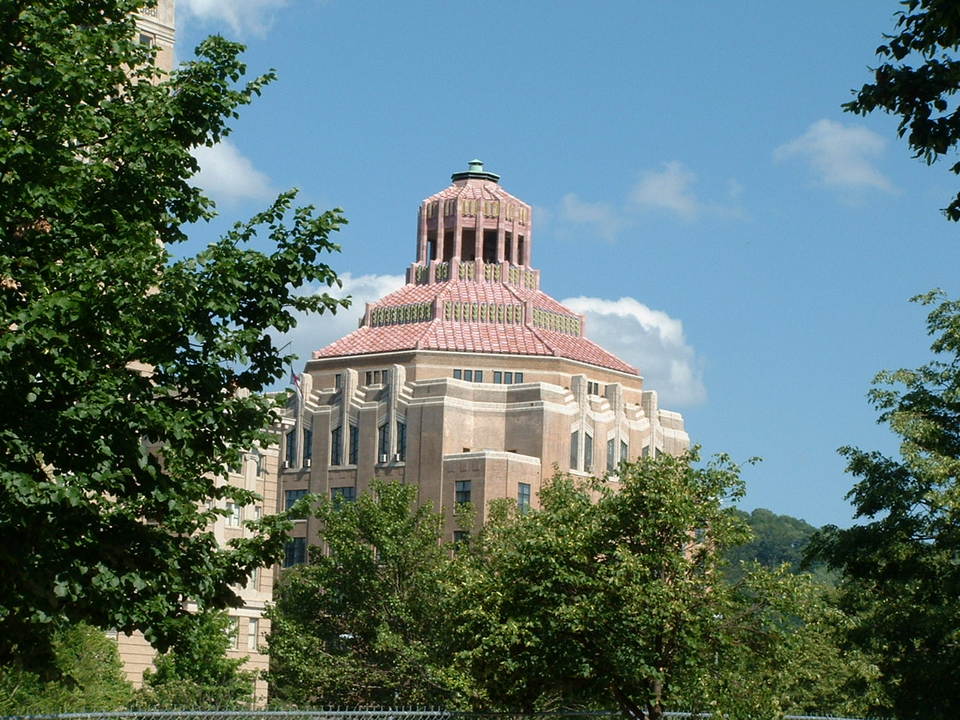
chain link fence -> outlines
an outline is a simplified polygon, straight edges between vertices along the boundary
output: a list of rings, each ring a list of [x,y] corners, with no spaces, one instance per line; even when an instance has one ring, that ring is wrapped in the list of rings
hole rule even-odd
[[[190,711],[180,710],[146,711],[89,712],[40,715],[19,715],[0,717],[0,720],[604,720],[624,720],[619,713],[604,711],[588,712],[578,711],[528,714],[514,713],[478,713],[458,712],[430,709],[383,709],[379,710],[337,709],[322,710],[240,711]],[[785,715],[782,720],[861,720],[865,719],[825,715]],[[667,711],[664,716],[673,720],[692,720],[711,717],[711,713],[694,713],[678,711]]]

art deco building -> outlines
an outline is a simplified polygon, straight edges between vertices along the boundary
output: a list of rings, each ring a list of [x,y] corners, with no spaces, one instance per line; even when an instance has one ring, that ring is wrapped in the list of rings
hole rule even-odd
[[[350,500],[366,490],[375,477],[416,485],[420,499],[445,513],[447,538],[456,538],[454,510],[458,503],[471,502],[481,523],[493,498],[512,498],[521,506],[537,507],[539,489],[558,469],[577,475],[606,475],[613,482],[618,461],[659,452],[676,453],[689,445],[680,414],[659,408],[656,391],[647,390],[638,369],[587,339],[585,319],[542,291],[540,273],[533,265],[533,214],[531,206],[502,189],[496,175],[474,160],[466,171],[453,173],[451,185],[420,203],[414,262],[406,270],[406,286],[366,307],[358,330],[313,353],[301,378],[300,422],[293,408],[283,420],[281,489],[287,506],[307,492]],[[299,522],[285,560],[288,565],[304,561],[307,546],[319,542],[309,520]]]

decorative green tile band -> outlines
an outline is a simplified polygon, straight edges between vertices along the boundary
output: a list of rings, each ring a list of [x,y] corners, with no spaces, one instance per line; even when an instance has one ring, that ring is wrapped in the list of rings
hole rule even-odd
[[[411,323],[425,322],[433,319],[432,303],[427,302],[377,308],[371,312],[371,326],[380,326]]]
[[[443,305],[443,320],[483,322],[505,324],[517,324],[523,322],[523,306],[519,304],[476,303],[445,301]]]
[[[576,317],[535,308],[533,310],[533,323],[535,327],[539,327],[545,329],[577,336],[581,336],[581,320]]]

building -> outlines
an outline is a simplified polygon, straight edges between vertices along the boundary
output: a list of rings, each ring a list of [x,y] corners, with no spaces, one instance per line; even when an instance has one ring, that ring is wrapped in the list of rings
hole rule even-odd
[[[485,519],[489,500],[511,497],[521,506],[537,507],[539,488],[559,469],[579,476],[606,475],[614,483],[618,461],[660,452],[677,453],[689,447],[681,415],[659,408],[656,391],[647,390],[637,369],[587,339],[584,318],[541,291],[540,272],[533,267],[533,212],[531,206],[502,189],[498,177],[473,160],[465,172],[453,173],[451,186],[423,200],[419,210],[415,258],[406,272],[406,286],[366,307],[358,330],[313,353],[301,378],[302,407],[289,410],[283,421],[281,488],[287,506],[307,492],[350,500],[367,489],[374,477],[415,484],[421,500],[443,511],[449,540],[467,529],[455,527],[455,505],[471,501],[479,523]],[[308,518],[299,522],[288,548],[286,565],[304,561],[307,547],[319,541]]]
[[[221,543],[251,534],[243,525],[243,521],[278,511],[277,499],[278,449],[274,447],[246,452],[242,466],[221,481],[256,492],[263,499],[255,506],[238,507],[228,502],[221,504],[230,515],[218,519],[211,531]],[[227,652],[230,657],[246,657],[245,670],[260,671],[268,668],[268,656],[261,649],[269,629],[269,620],[262,617],[265,606],[272,599],[274,575],[268,568],[252,575],[244,587],[236,589],[244,604],[229,611],[232,622],[230,635],[232,646]],[[174,68],[175,13],[174,0],[159,0],[155,8],[142,8],[135,16],[140,43],[157,47],[157,65],[168,73]],[[155,652],[140,632],[129,635],[114,633],[127,678],[137,687],[142,685],[144,670],[152,668]],[[266,682],[258,678],[255,691],[259,702],[266,702]]]

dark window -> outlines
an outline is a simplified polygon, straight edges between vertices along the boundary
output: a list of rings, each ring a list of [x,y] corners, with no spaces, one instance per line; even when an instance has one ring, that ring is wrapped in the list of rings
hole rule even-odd
[[[507,254],[508,258],[513,264],[517,264],[516,258],[513,254],[512,235],[511,231],[505,231],[505,253]]]
[[[454,369],[453,371],[453,375],[454,379],[462,379],[463,371],[460,369]]]
[[[588,433],[584,433],[584,471],[592,471],[593,467],[593,437]]]
[[[570,445],[570,469],[577,469],[579,462],[579,451],[578,447],[579,443],[579,432],[574,430],[571,434]]]
[[[621,461],[630,461],[629,452],[629,447],[627,442],[621,440],[620,445],[620,457]]]
[[[342,487],[335,487],[331,488],[331,498],[335,506],[336,504],[343,502],[354,502],[356,499],[356,488],[352,486],[344,486]]]
[[[484,262],[491,263],[497,262],[497,229],[485,229],[483,232],[483,253],[482,258]]]
[[[474,381],[480,383],[478,382],[483,382],[483,371],[481,370],[474,370]]]
[[[284,567],[290,567],[295,565],[302,564],[306,561],[306,538],[292,538],[287,543],[285,547]]]
[[[455,502],[458,504],[471,503],[471,481],[456,481],[455,486]]]
[[[152,36],[145,34],[139,34],[139,44],[148,47],[152,46],[154,41]]]
[[[295,431],[289,431],[285,437],[285,467],[293,467],[296,459],[296,436]]]
[[[306,489],[301,489],[297,490],[285,490],[285,510],[289,510],[296,502],[306,496],[308,492]],[[302,514],[297,516],[297,519],[303,519],[304,515]]]
[[[396,440],[397,444],[396,451],[400,461],[405,461],[406,449],[406,426],[405,422],[397,421],[396,426]]]
[[[435,260],[437,257],[437,239],[435,230],[428,233],[427,240],[427,260]]]
[[[513,382],[513,373],[511,372],[505,372],[504,375],[504,383],[507,384],[512,384]]]
[[[613,471],[616,466],[616,442],[614,438],[612,438],[607,441],[607,453],[606,462],[608,471]]]
[[[521,372],[515,372],[514,375],[514,382],[518,384],[523,383],[523,373]]]
[[[494,371],[493,376],[493,381],[495,384],[499,384],[503,382],[503,373],[500,371]]]
[[[588,381],[587,384],[587,392],[589,395],[593,395],[597,396],[601,395],[600,389],[600,385],[598,382]]]
[[[335,389],[340,390],[343,384],[343,378],[342,374],[338,373],[335,376]]]
[[[526,265],[525,252],[525,239],[523,235],[518,235],[518,252],[517,265]]]
[[[349,426],[349,456],[348,463],[355,466],[358,462],[359,442],[359,433],[357,425],[351,424]]]
[[[530,483],[518,483],[518,488],[517,505],[519,513],[524,513],[528,511],[530,506],[531,488]]]
[[[383,462],[385,457],[389,455],[389,429],[388,424],[385,423],[378,428],[378,452],[380,456],[380,461]]]
[[[461,259],[464,261],[472,261],[476,259],[476,230],[463,228],[461,232]]]
[[[312,430],[307,428],[304,432],[303,462],[303,466],[309,467],[312,459]]]
[[[649,457],[650,455],[650,447],[648,446],[644,446],[641,451],[642,457]]]
[[[469,369],[463,371],[464,376],[464,380],[473,382],[473,371]]]
[[[331,431],[330,465],[334,466],[338,466],[342,464],[342,427],[338,426]]]
[[[469,542],[470,534],[468,531],[461,530],[457,530],[453,532],[454,550],[457,551],[460,547],[464,546]]]

